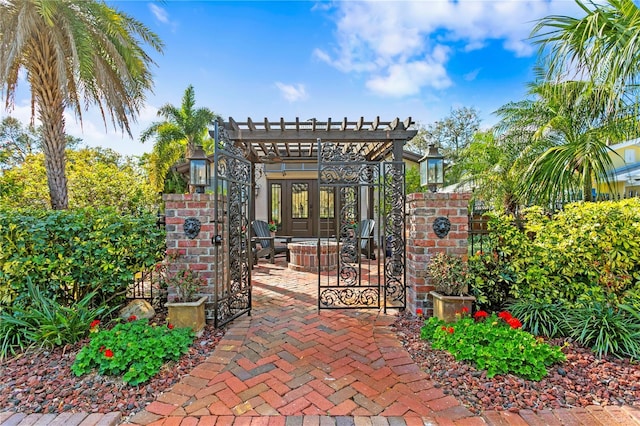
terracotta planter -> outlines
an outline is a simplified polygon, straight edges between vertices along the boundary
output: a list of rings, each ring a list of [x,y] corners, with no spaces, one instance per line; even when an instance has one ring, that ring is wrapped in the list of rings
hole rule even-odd
[[[476,299],[472,296],[448,296],[432,290],[430,293],[433,299],[433,312],[436,317],[447,322],[453,322],[457,320],[455,313],[461,313],[463,306],[467,308],[469,313],[471,314],[472,304]]]
[[[208,298],[204,296],[198,300],[193,302],[170,302],[165,305],[168,309],[168,318],[170,323],[177,327],[190,327],[193,331],[197,333],[201,332],[205,324],[205,302]]]

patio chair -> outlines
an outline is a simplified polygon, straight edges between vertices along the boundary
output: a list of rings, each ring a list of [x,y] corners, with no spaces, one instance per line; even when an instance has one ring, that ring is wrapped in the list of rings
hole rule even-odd
[[[289,261],[289,250],[287,245],[276,245],[274,240],[283,240],[288,243],[293,238],[289,236],[271,236],[267,222],[260,220],[254,220],[252,223],[252,228],[255,235],[252,239],[254,265],[257,264],[259,259],[264,257],[269,259],[270,263],[275,263],[275,257],[278,255],[285,254],[287,262]]]

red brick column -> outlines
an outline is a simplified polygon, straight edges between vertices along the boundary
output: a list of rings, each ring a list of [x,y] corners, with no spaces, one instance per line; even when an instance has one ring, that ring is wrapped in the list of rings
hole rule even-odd
[[[205,279],[207,284],[201,288],[198,295],[210,297],[206,304],[207,319],[213,319],[214,274],[216,269],[215,264],[214,247],[211,240],[215,233],[213,220],[214,194],[166,194],[162,196],[165,203],[166,225],[166,238],[167,250],[178,250],[181,255],[173,267],[175,271],[182,265],[191,270],[197,271],[199,276]],[[191,239],[186,236],[183,227],[185,219],[193,217],[200,221],[200,232],[195,238]],[[169,288],[168,300],[173,302],[176,293]]]
[[[407,194],[406,247],[407,297],[407,310],[414,314],[418,308],[422,310],[425,316],[431,316],[433,312],[431,299],[428,293],[435,288],[430,285],[426,269],[431,256],[438,252],[444,252],[466,258],[467,254],[468,234],[468,203],[471,197],[471,193],[427,193]],[[447,237],[439,238],[433,230],[433,222],[438,217],[447,217],[452,225]]]

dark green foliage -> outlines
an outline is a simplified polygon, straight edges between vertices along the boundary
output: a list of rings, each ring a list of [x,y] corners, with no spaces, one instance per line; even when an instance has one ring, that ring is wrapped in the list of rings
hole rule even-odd
[[[468,281],[471,294],[476,297],[477,304],[480,309],[491,311],[498,311],[504,309],[509,300],[512,298],[511,288],[515,279],[514,274],[508,263],[504,261],[495,253],[490,254],[479,252],[468,259]]]
[[[103,306],[95,308],[90,307],[95,293],[88,293],[78,302],[70,306],[61,305],[56,300],[45,297],[43,293],[27,279],[27,296],[30,302],[27,306],[21,302],[14,303],[0,312],[0,360],[9,355],[33,345],[49,347],[75,343],[87,335],[90,324],[96,317],[108,314],[112,311]]]
[[[84,375],[97,368],[99,374],[110,375],[121,375],[124,382],[134,386],[146,381],[155,375],[166,361],[179,359],[182,354],[186,353],[194,338],[194,334],[190,328],[181,328],[171,329],[164,325],[157,326],[148,324],[147,320],[137,320],[118,324],[110,330],[101,330],[94,334],[88,346],[84,347],[77,355],[74,363],[71,368],[76,375]]]
[[[542,336],[550,338],[567,335],[568,331],[568,326],[566,316],[566,309],[562,303],[558,302],[551,303],[537,300],[520,299],[514,302],[509,305],[509,311],[516,317],[520,319],[523,325],[523,329],[528,331],[537,336]]]
[[[611,306],[600,302],[596,302],[588,306],[576,308],[568,311],[567,319],[571,331],[570,336],[579,343],[590,348],[600,357],[607,355],[612,355],[618,357],[623,357],[627,356],[636,359],[640,359],[640,317],[637,311],[627,305],[621,305],[622,309],[615,309]]]
[[[95,303],[117,304],[123,297],[127,286],[131,283],[136,272],[152,266],[163,258],[165,247],[165,232],[156,226],[156,216],[152,214],[141,214],[137,216],[122,215],[111,209],[85,209],[56,211],[25,209],[0,209],[0,309],[16,299],[25,305],[31,303],[26,297],[28,276],[47,298],[54,298],[64,307],[82,299],[89,293],[96,292]]]

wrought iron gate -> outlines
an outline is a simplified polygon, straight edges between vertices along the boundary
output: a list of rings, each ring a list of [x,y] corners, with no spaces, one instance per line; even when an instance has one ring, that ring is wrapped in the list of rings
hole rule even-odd
[[[249,229],[250,212],[252,208],[251,189],[253,180],[251,162],[245,159],[242,150],[232,144],[226,135],[224,127],[215,122],[214,138],[216,142],[212,176],[215,195],[214,206],[214,220],[216,233],[212,241],[215,247],[214,306],[215,326],[219,327],[246,313],[251,313],[251,278],[250,259],[251,251]]]
[[[406,308],[405,246],[404,229],[405,215],[404,162],[368,162],[357,150],[357,145],[318,141],[318,196],[317,203],[319,207],[318,246],[318,307],[322,309],[343,308]]]

